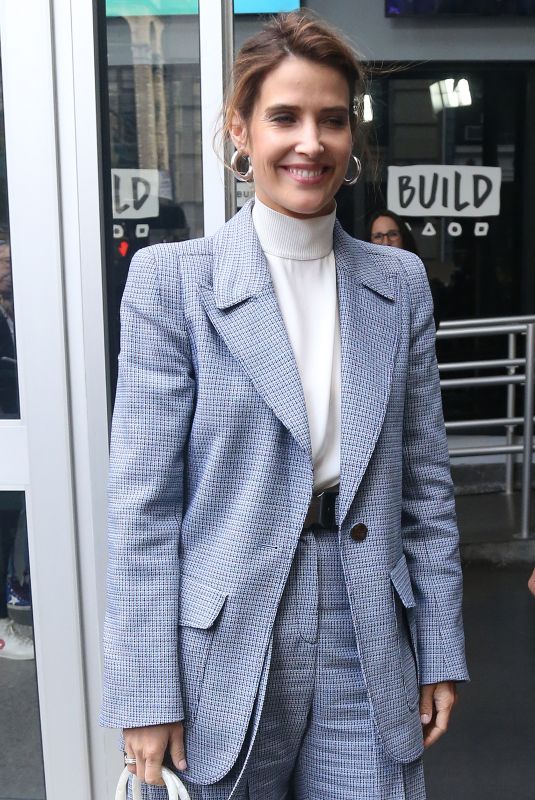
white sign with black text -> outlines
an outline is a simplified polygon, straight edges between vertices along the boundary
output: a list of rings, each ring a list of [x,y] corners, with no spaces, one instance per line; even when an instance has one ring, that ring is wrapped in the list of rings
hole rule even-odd
[[[111,169],[113,214],[113,219],[142,219],[158,217],[159,213],[159,171],[155,169],[125,169]]]
[[[497,216],[500,212],[500,194],[502,170],[498,167],[469,166],[459,165],[412,165],[403,167],[395,166],[388,166],[387,202],[389,209],[401,216],[422,217],[482,217]]]

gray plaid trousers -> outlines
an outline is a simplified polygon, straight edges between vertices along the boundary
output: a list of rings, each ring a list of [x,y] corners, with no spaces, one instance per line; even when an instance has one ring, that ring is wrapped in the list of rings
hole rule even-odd
[[[258,728],[251,752],[247,740],[234,767],[226,777],[213,785],[201,786],[187,782],[187,772],[181,775],[189,789],[192,800],[348,800],[425,800],[422,759],[404,765],[394,761],[385,750],[379,735],[360,663],[344,577],[337,531],[302,533],[279,608],[274,628],[268,681]],[[164,800],[167,790],[144,786],[145,800]]]

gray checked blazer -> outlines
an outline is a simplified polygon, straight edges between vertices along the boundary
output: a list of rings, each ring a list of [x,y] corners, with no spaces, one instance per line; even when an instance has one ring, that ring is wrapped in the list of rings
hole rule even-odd
[[[206,784],[220,780],[233,765],[263,701],[274,620],[312,494],[313,472],[306,408],[300,378],[248,204],[213,237],[145,248],[133,259],[122,305],[122,348],[111,445],[108,604],[104,641],[105,679],[102,724],[122,728],[185,720],[189,779]],[[411,762],[423,752],[418,706],[419,684],[467,679],[461,613],[462,587],[454,504],[436,361],[432,301],[423,265],[416,256],[396,248],[375,246],[352,239],[336,222],[334,244],[340,310],[342,390],[341,476],[338,515],[341,552],[361,660],[378,728],[388,751],[399,762]],[[356,523],[364,523],[369,533],[361,542],[350,536]]]

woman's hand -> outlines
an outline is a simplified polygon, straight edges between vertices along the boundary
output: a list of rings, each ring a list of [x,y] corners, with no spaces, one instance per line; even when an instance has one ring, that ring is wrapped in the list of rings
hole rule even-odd
[[[423,728],[424,740],[424,745],[427,749],[438,740],[447,730],[452,709],[457,700],[457,691],[455,682],[448,681],[435,684],[422,685],[420,689],[420,715]]]
[[[161,769],[165,751],[169,751],[174,766],[181,771],[187,769],[183,740],[183,722],[176,722],[165,724],[127,729],[123,729],[126,757],[137,759],[135,765],[128,765],[128,770],[146,783],[156,785],[164,785],[161,775]]]

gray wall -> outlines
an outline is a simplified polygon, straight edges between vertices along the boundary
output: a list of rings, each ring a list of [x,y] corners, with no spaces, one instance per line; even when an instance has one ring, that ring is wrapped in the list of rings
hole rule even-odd
[[[384,15],[384,0],[309,0],[302,4],[311,8],[342,30],[351,40],[356,48],[365,58],[376,61],[453,60],[459,61],[482,60],[535,60],[535,19],[479,18],[465,18],[432,20],[426,19],[387,19]],[[247,35],[258,29],[251,19],[238,19],[236,21],[236,46],[240,44]]]
[[[535,60],[535,19],[477,18],[431,20],[427,19],[404,19],[384,18],[384,0],[330,0],[326,2],[311,1],[306,4],[343,30],[363,56],[375,60]]]
[[[331,0],[324,2],[309,0],[304,3],[338,27],[350,38],[359,53],[368,59],[377,61],[458,60],[535,60],[535,18],[517,20],[477,18],[431,20],[393,19],[384,17],[384,0]],[[164,46],[167,63],[198,62],[198,19],[180,16],[166,20]],[[108,28],[110,65],[131,63],[128,28],[123,19],[108,18]],[[257,17],[235,15],[235,45],[237,50],[246,38],[259,30],[260,22]]]

